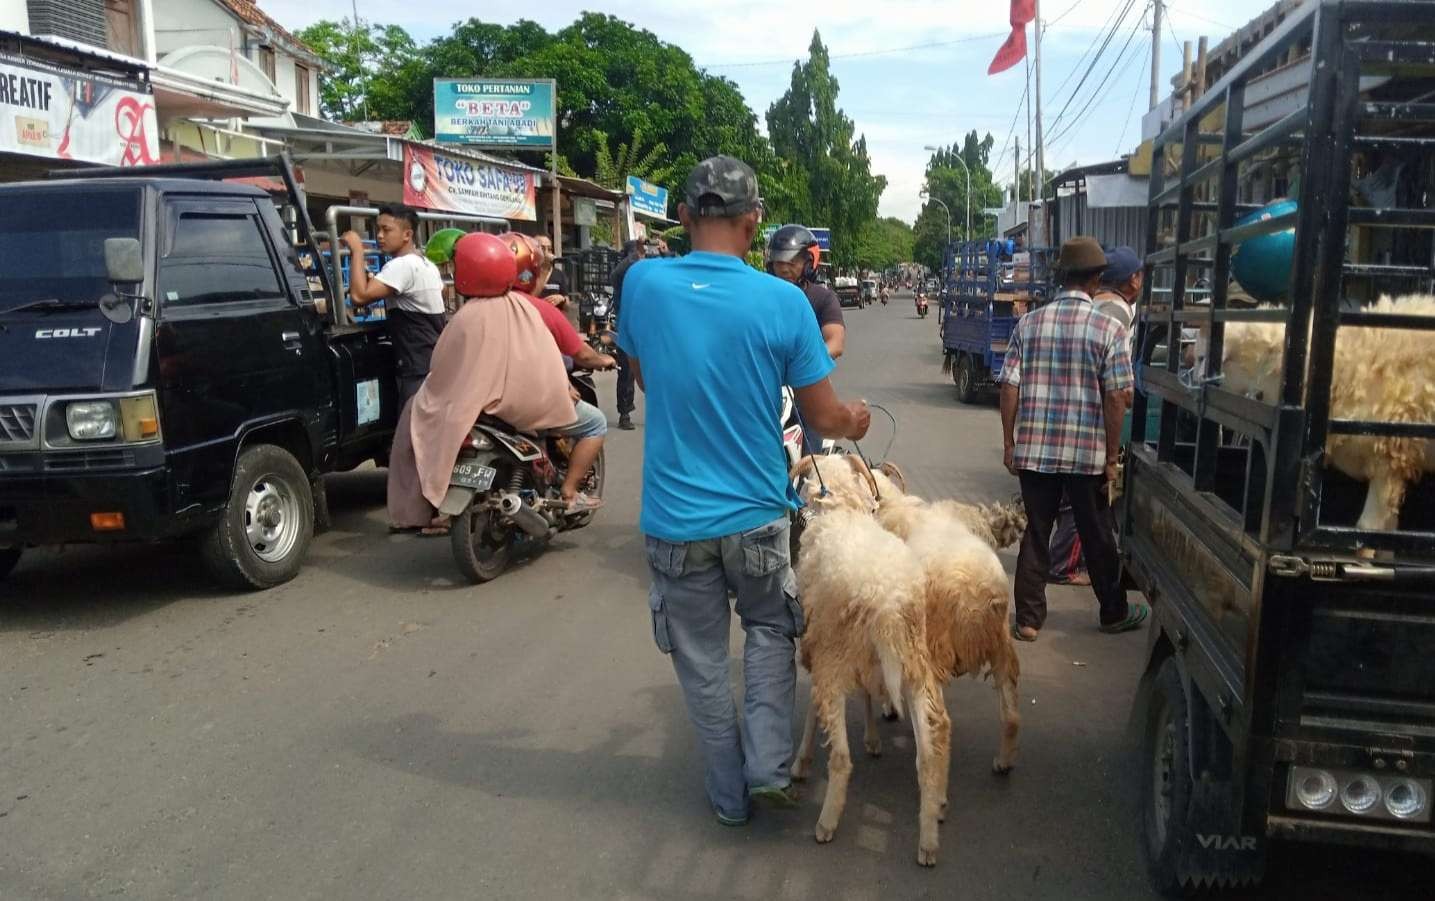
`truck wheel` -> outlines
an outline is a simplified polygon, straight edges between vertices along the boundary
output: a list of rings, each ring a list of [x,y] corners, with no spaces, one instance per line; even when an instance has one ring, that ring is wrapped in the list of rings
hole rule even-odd
[[[450,528],[451,548],[459,568],[472,583],[481,584],[495,579],[505,571],[511,556],[511,535],[497,522],[498,512],[490,509],[475,509],[472,505],[465,512],[452,518]]]
[[[0,580],[4,579],[13,571],[22,555],[23,549],[19,547],[0,549]]]
[[[959,401],[966,404],[972,404],[977,398],[975,367],[972,356],[967,353],[960,353],[953,373],[953,377]]]
[[[1192,791],[1189,762],[1189,714],[1184,685],[1175,658],[1167,658],[1160,666],[1153,681],[1146,708],[1146,725],[1142,747],[1142,823],[1147,863],[1154,887],[1167,897],[1184,897],[1196,888],[1182,872],[1180,862],[1182,850],[1195,844],[1187,815]]]
[[[230,494],[223,516],[203,542],[202,553],[206,564],[218,578],[238,588],[265,589],[288,581],[298,574],[314,532],[314,502],[307,473],[290,452],[274,445],[260,444],[244,448],[239,457]]]

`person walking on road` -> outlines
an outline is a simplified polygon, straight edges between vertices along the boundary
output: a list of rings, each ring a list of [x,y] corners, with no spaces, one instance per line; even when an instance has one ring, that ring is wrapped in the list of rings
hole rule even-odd
[[[1093,297],[1094,308],[1117,320],[1129,337],[1134,315],[1134,308],[1140,296],[1144,280],[1142,260],[1131,247],[1119,246],[1106,253],[1108,264],[1102,275],[1101,287]],[[1090,585],[1079,535],[1070,503],[1063,498],[1051,544],[1052,567],[1049,580],[1057,584]],[[1128,336],[1128,349],[1132,343]]]
[[[749,267],[744,258],[760,224],[761,206],[754,170],[734,157],[718,156],[702,161],[688,177],[679,214],[694,248],[685,258],[636,262],[626,274],[618,341],[647,400],[640,524],[651,576],[649,606],[655,644],[670,657],[704,753],[707,797],[721,824],[745,825],[753,798],[786,808],[796,804],[790,774],[796,669],[793,649],[804,626],[789,555],[789,513],[798,505],[788,480],[779,425],[781,386],[792,385],[807,423],[832,438],[861,439],[871,420],[865,402],[841,404],[828,377],[834,366],[803,293],[794,286]],[[730,591],[745,634],[743,713],[737,714],[729,672]]]
[[[1035,641],[1047,615],[1045,587],[1051,564],[1049,542],[1063,492],[1071,504],[1092,584],[1100,606],[1100,629],[1111,634],[1138,628],[1150,613],[1144,601],[1129,605],[1122,588],[1114,529],[1105,486],[1116,477],[1122,422],[1133,380],[1125,332],[1113,318],[1097,311],[1091,301],[1107,265],[1107,257],[1094,238],[1080,236],[1064,242],[1057,262],[1062,288],[1052,302],[1022,317],[1013,333],[1001,373],[1001,409],[1005,467],[1019,478],[1028,521],[1016,564],[1014,637]]]
[[[647,244],[638,240],[631,242],[626,255],[614,269],[610,277],[610,283],[613,289],[612,318],[617,321],[620,315],[624,281],[628,271],[634,264],[650,255],[667,258],[670,254],[666,242],[660,239],[652,245],[651,255]],[[618,363],[618,374],[616,390],[616,404],[619,415],[618,427],[623,430],[631,430],[635,428],[630,415],[635,410],[635,395],[633,373],[621,348],[614,353]]]

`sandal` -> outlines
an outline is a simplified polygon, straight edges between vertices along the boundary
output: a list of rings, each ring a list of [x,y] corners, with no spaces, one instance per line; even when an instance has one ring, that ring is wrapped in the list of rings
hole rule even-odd
[[[1150,613],[1150,606],[1145,601],[1137,601],[1129,606],[1128,616],[1117,622],[1109,624],[1104,624],[1099,627],[1100,632],[1107,634],[1116,634],[1134,630],[1140,627],[1148,617]]]
[[[1025,626],[1020,626],[1014,623],[1011,625],[1011,634],[1014,639],[1025,642],[1033,642],[1037,640],[1038,635],[1038,631],[1035,627]]]

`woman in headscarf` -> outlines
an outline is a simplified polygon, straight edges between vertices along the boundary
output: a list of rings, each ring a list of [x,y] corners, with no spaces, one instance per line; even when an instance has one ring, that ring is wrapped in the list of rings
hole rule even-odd
[[[452,470],[463,441],[481,414],[493,415],[521,431],[539,431],[569,427],[578,419],[562,357],[538,310],[511,288],[517,276],[517,263],[510,247],[493,234],[471,233],[458,241],[454,249],[455,291],[465,300],[435,345],[428,377],[400,417],[391,456],[388,486],[388,513],[395,529],[419,529],[425,534],[443,534],[448,528],[447,518],[434,515],[446,494]]]

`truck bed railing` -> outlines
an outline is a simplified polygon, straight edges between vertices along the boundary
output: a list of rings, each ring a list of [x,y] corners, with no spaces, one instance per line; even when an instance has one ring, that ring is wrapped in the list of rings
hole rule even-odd
[[[1372,313],[1347,306],[1382,294],[1423,293],[1435,288],[1435,231],[1421,245],[1402,236],[1411,229],[1435,230],[1435,210],[1425,209],[1423,197],[1435,192],[1428,166],[1435,155],[1435,104],[1430,101],[1429,79],[1435,78],[1435,3],[1406,0],[1314,0],[1291,10],[1272,33],[1154,139],[1147,226],[1147,280],[1140,327],[1143,353],[1163,339],[1171,347],[1182,326],[1199,327],[1209,340],[1205,360],[1182,379],[1182,354],[1171,349],[1159,369],[1143,358],[1136,361],[1149,396],[1137,395],[1132,441],[1155,439],[1157,460],[1171,463],[1194,422],[1194,451],[1188,473],[1196,490],[1211,490],[1222,428],[1243,430],[1261,450],[1265,496],[1257,534],[1266,546],[1368,547],[1432,555],[1435,533],[1370,531],[1321,521],[1326,477],[1324,454],[1329,438],[1348,435],[1435,439],[1435,422],[1380,422],[1334,417],[1331,408],[1336,338],[1341,327],[1435,331],[1435,317]],[[1227,322],[1279,322],[1287,325],[1278,396],[1252,401],[1222,388],[1220,370]],[[1234,251],[1245,241],[1293,229],[1296,241],[1286,301],[1274,308],[1230,309]],[[1250,133],[1244,129],[1247,85],[1305,52],[1309,90],[1302,107]],[[1421,179],[1419,190],[1400,183],[1386,199],[1350,206],[1356,164],[1368,173],[1396,156],[1405,162],[1404,179]],[[1249,203],[1252,186],[1269,199],[1295,171],[1300,184],[1295,210],[1243,225],[1235,220],[1262,205]],[[1160,435],[1145,435],[1146,403],[1161,403]],[[1210,282],[1204,291],[1190,285],[1197,276]]]

